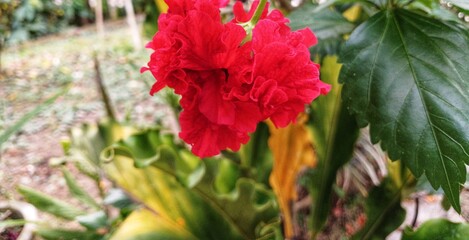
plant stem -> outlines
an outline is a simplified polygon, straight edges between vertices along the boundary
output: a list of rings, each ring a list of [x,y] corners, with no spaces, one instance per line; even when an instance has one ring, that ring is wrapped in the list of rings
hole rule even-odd
[[[96,51],[93,56],[94,65],[95,71],[95,79],[103,101],[106,109],[107,115],[112,121],[116,121],[116,116],[112,105],[111,100],[105,88],[105,86],[103,82],[101,73],[100,68],[99,60],[98,59]]]
[[[252,40],[252,32],[255,25],[257,24],[261,17],[267,3],[267,0],[260,0],[259,4],[257,6],[255,11],[253,15],[249,21],[244,23],[240,23],[240,25],[244,28],[247,33],[246,37],[245,37],[241,43],[241,45],[245,44],[247,42]]]
[[[260,19],[265,8],[267,1],[268,0],[260,0],[260,1],[250,21],[250,23],[254,26]]]
[[[419,197],[416,197],[415,200],[415,211],[411,226],[413,227],[411,228],[415,228],[416,226],[418,216],[419,212]]]

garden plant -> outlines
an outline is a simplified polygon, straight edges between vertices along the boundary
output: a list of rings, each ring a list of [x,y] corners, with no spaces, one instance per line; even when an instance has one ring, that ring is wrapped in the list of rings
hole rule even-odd
[[[427,183],[435,190],[442,189],[446,206],[461,214],[460,192],[465,186],[469,161],[469,28],[464,16],[469,13],[469,0],[442,2],[435,0],[330,0],[322,2],[258,1],[253,2],[208,0],[165,0],[167,6],[158,1],[158,30],[146,47],[150,49],[150,60],[142,69],[142,74],[153,74],[155,81],[149,94],[165,94],[181,129],[176,134],[160,123],[148,128],[138,127],[128,122],[117,120],[110,110],[106,120],[71,129],[71,142],[64,144],[66,155],[61,162],[67,183],[74,195],[93,208],[92,212],[68,211],[70,206],[24,187],[20,188],[21,194],[40,209],[70,220],[78,219],[85,230],[39,228],[38,234],[47,239],[326,239],[335,239],[331,232],[334,206],[348,195],[360,195],[362,213],[350,220],[358,223],[342,234],[348,239],[384,239],[401,226],[407,214],[400,202],[418,190],[419,183]],[[401,239],[469,239],[469,225],[436,218],[415,229],[411,226],[403,226]],[[104,175],[125,192],[117,198],[125,205],[119,205],[103,192],[101,201],[96,202],[80,189],[66,169],[66,164],[75,164],[98,184]],[[119,209],[119,218],[109,217],[110,204]],[[111,103],[106,100],[107,110],[112,109]]]

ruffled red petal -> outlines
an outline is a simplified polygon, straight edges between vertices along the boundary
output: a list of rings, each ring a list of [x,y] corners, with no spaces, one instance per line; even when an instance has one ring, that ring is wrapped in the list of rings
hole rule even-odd
[[[149,93],[154,94],[166,86],[174,89],[175,93],[182,96],[180,104],[183,109],[180,115],[181,131],[179,135],[183,140],[192,146],[192,152],[201,157],[209,157],[219,154],[221,150],[228,149],[236,151],[249,140],[249,133],[253,132],[260,121],[270,118],[277,127],[283,127],[294,121],[300,112],[304,111],[304,106],[322,94],[326,94],[331,87],[319,80],[319,66],[311,61],[308,48],[318,42],[315,35],[308,29],[292,32],[288,26],[289,20],[279,11],[275,10],[268,14],[267,6],[252,33],[252,41],[241,44],[247,35],[245,31],[239,24],[250,20],[259,2],[255,1],[249,12],[244,11],[242,3],[238,2],[234,5],[235,19],[227,24],[222,24],[219,8],[226,4],[228,0],[166,0],[169,7],[168,13],[159,16],[159,31],[147,45],[153,52],[147,67],[142,67],[141,71],[150,71],[157,80]]]

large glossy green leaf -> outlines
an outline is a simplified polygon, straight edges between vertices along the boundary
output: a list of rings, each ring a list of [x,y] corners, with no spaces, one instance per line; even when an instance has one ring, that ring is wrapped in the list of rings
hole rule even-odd
[[[322,55],[329,54],[336,54],[343,40],[343,35],[351,32],[355,26],[355,25],[347,20],[340,12],[327,8],[318,11],[316,5],[310,4],[306,4],[306,5],[293,12],[289,16],[291,29],[295,29],[310,28],[315,34],[319,40],[317,45],[313,47],[311,51],[314,53],[318,53]]]
[[[389,178],[385,178],[380,185],[372,189],[366,201],[366,206],[365,204],[367,218],[365,226],[358,233],[353,236],[353,239],[362,240],[377,239],[375,240],[385,239],[387,235],[391,233],[401,225],[405,218],[406,213],[400,204],[402,187],[398,186]]]
[[[343,92],[343,99],[352,114],[356,115],[360,126],[363,127],[370,123],[371,138],[374,143],[381,141],[382,148],[387,151],[392,160],[402,159],[415,176],[421,176],[424,172],[434,188],[442,187],[455,210],[460,211],[458,192],[461,183],[465,182],[466,173],[465,164],[469,162],[469,84],[469,40],[466,32],[449,24],[401,9],[390,9],[376,14],[353,32],[343,50],[340,60],[344,63],[339,80],[344,83]]]
[[[435,220],[430,220],[422,224],[416,231],[411,231],[413,230],[407,227],[403,233],[402,240],[464,240],[468,239],[469,233],[469,225],[464,223],[454,223],[449,221],[445,219],[433,219]]]
[[[279,213],[271,191],[251,179],[245,178],[238,179],[240,169],[237,165],[225,159],[207,159],[201,160],[193,155],[182,146],[175,145],[172,137],[162,134],[157,130],[150,130],[135,135],[118,142],[104,152],[102,156],[107,163],[103,165],[106,173],[135,199],[157,214],[159,220],[152,223],[158,225],[172,226],[170,228],[160,228],[147,234],[158,236],[173,236],[173,231],[187,233],[179,239],[254,239],[260,236],[262,226],[274,221]]]
[[[318,166],[306,176],[307,185],[313,198],[311,221],[312,229],[316,233],[322,228],[328,217],[331,208],[333,185],[335,182],[338,170],[351,159],[358,133],[358,128],[353,117],[349,115],[340,100],[341,87],[338,83],[338,77],[341,65],[337,63],[337,57],[325,57],[321,69],[321,79],[326,82],[332,85],[331,91],[328,95],[321,97],[314,101],[311,107],[310,120],[310,128],[312,133],[314,145],[318,159]]]
[[[84,214],[84,212],[65,202],[61,200],[57,199],[53,197],[37,191],[31,188],[24,186],[19,186],[18,189],[19,193],[24,197],[26,201],[30,203],[40,210],[54,215],[65,219],[72,220],[76,217]]]

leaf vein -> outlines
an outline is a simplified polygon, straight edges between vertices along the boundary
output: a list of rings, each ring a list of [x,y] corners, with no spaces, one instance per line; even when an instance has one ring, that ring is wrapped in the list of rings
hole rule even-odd
[[[435,128],[439,131],[452,141],[460,147],[463,151],[465,155],[469,157],[469,155],[466,151],[464,147],[456,140],[453,138],[446,132],[442,129],[435,125],[433,125],[431,126]]]
[[[438,94],[430,90],[425,88],[426,87],[422,87],[422,91],[423,90],[432,95],[436,97],[446,104],[450,107],[455,109],[458,112],[469,122],[469,117],[466,115],[458,108]]]
[[[391,12],[393,15],[393,20],[399,35],[400,41],[402,42],[404,51],[405,51],[405,55],[409,64],[409,67],[413,77],[415,83],[417,87],[422,104],[424,108],[427,121],[432,125],[433,125],[432,121],[428,114],[428,108],[422,94],[416,71],[415,70],[411,60],[409,56],[409,51],[407,48],[406,43],[404,39],[404,34],[393,12]],[[434,141],[436,145],[439,156],[440,161],[443,168],[446,182],[450,194],[451,200],[455,201],[455,194],[451,188],[451,183],[448,177],[448,171],[445,164],[443,160],[443,154],[439,145],[438,139],[433,128],[430,128],[433,136]],[[406,22],[411,22],[410,20]]]
[[[414,27],[416,31],[420,32],[428,41],[428,42],[432,44],[434,48],[438,50],[444,57],[446,61],[450,66],[452,70],[456,73],[458,77],[461,82],[464,82],[464,80],[461,75],[460,73],[449,56],[447,54],[441,47],[436,44],[433,37],[429,37],[417,26],[411,21],[407,21],[408,23]]]

